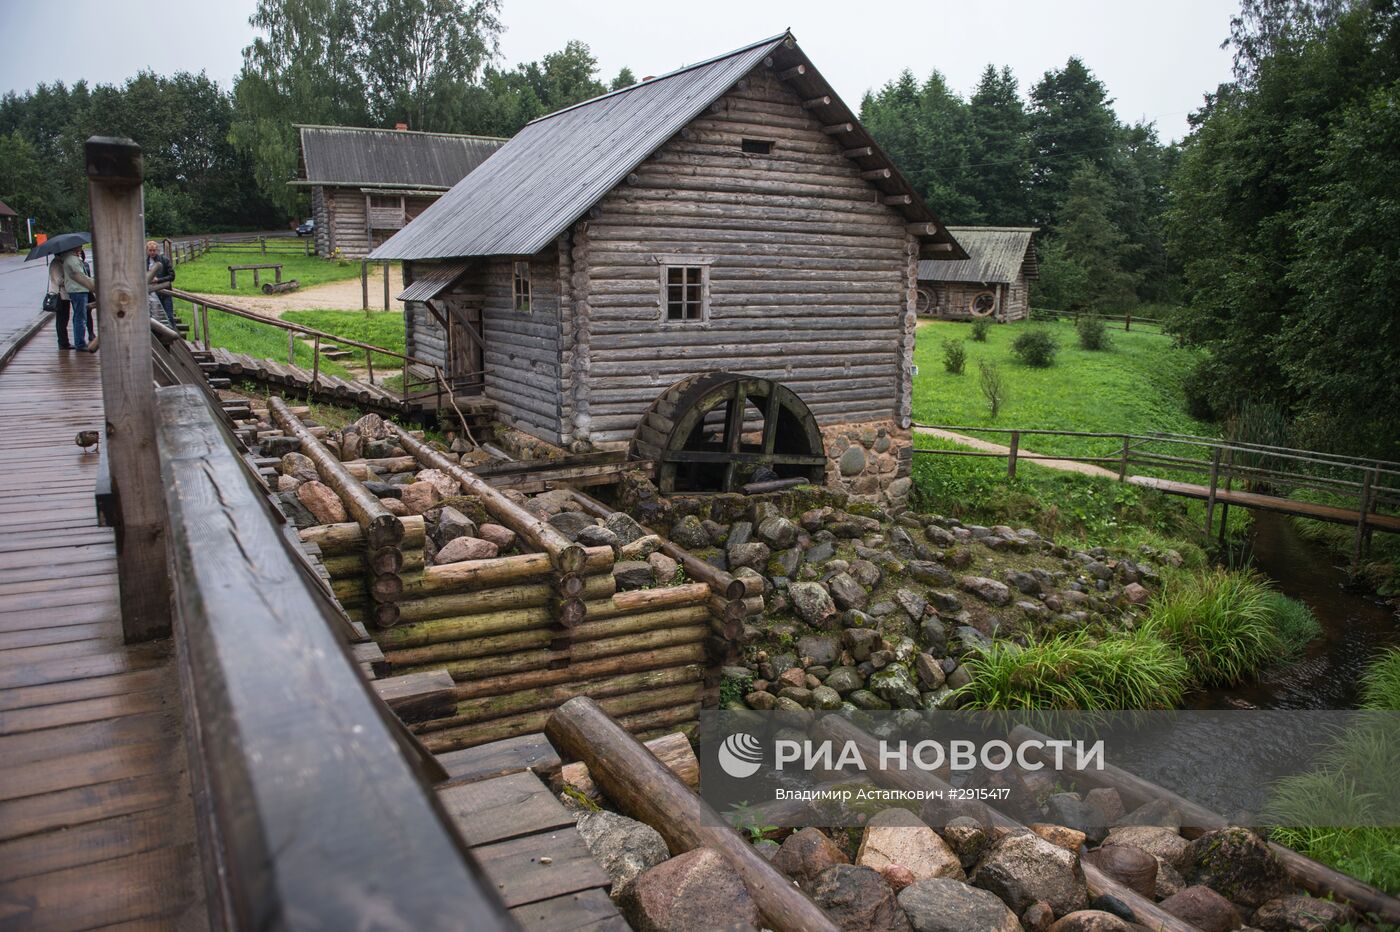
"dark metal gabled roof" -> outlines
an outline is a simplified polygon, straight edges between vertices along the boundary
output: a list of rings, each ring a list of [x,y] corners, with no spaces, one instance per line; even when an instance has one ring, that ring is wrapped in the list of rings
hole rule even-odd
[[[449,189],[480,165],[507,141],[496,137],[444,134],[368,128],[299,125],[303,164],[305,177],[291,183],[299,185]]]
[[[870,155],[855,156],[862,169],[890,169],[889,176],[877,184],[886,195],[907,196],[898,208],[911,223],[920,223],[921,235],[955,258],[964,256],[959,247],[798,48],[786,32],[695,65],[584,102],[531,121],[489,160],[369,255],[373,259],[419,259],[498,255],[529,255],[542,250],[625,178],[630,172],[762,62],[771,58],[775,70],[795,70],[794,85],[806,97],[828,95],[832,102],[813,112],[825,122],[850,123],[853,130],[840,142],[847,149],[870,148]]]
[[[0,201],[0,216],[17,216],[16,212],[2,201]]]
[[[416,301],[421,302],[429,301],[448,288],[470,267],[471,262],[467,260],[415,267],[415,281],[397,296],[397,300],[404,302]]]
[[[949,231],[965,249],[968,259],[954,261],[926,260],[919,262],[919,280],[931,281],[975,283],[1013,283],[1024,271],[1028,279],[1037,278],[1038,266],[1032,243],[1037,227],[950,227]]]

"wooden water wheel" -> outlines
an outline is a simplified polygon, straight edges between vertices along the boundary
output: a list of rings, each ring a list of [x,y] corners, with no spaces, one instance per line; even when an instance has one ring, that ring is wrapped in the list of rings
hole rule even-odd
[[[820,483],[824,476],[826,460],[820,431],[810,410],[793,391],[771,380],[725,372],[694,375],[674,384],[657,399],[640,422],[630,448],[634,456],[657,461],[657,485],[664,494],[679,491],[730,491],[747,481],[757,467],[766,466],[780,478],[804,478]]]

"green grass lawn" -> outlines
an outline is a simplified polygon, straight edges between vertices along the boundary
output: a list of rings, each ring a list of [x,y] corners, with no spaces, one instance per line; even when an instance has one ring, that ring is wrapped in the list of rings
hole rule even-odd
[[[1048,323],[1025,321],[990,326],[985,344],[973,341],[971,324],[952,321],[935,321],[920,325],[914,354],[919,373],[914,381],[913,412],[915,421],[928,424],[1140,433],[1165,432],[1217,436],[1217,428],[1189,417],[1184,410],[1183,386],[1197,355],[1173,345],[1172,339],[1155,331],[1110,329],[1111,350],[1088,352],[1079,347],[1074,326],[1068,322]],[[1047,329],[1060,344],[1055,364],[1045,369],[1026,366],[1013,355],[1011,345],[1018,334],[1033,328]],[[1022,447],[1042,453],[1108,455],[1118,446],[1111,438],[1022,437]],[[996,364],[1008,385],[1008,398],[994,420],[979,387],[979,361]],[[943,341],[963,341],[968,356],[963,374],[955,375],[944,371]],[[977,434],[980,438],[1005,444],[1006,435]],[[1195,455],[1184,449],[1171,451],[1177,455]]]
[[[402,352],[404,345],[403,317],[397,312],[308,310],[287,312],[283,319],[342,337],[381,346],[385,349]],[[288,361],[288,332],[268,324],[263,324],[210,309],[209,322],[213,345],[235,352],[284,363]],[[362,375],[365,356],[361,355],[340,361],[321,358],[321,370],[329,374],[344,377]],[[313,349],[311,344],[298,337],[295,341],[295,364],[309,370],[313,363]],[[401,364],[397,358],[375,354],[376,375],[394,373]],[[184,301],[175,300],[177,316],[187,323],[192,323],[192,307]],[[345,363],[353,364],[358,370],[353,372]]]
[[[358,277],[361,263],[345,260],[331,260],[288,249],[269,249],[268,255],[263,255],[256,245],[246,247],[218,247],[195,260],[177,264],[175,288],[206,294],[231,295],[246,295],[261,294],[260,288],[254,288],[252,272],[238,272],[238,289],[230,289],[228,266],[269,263],[283,264],[282,281],[297,279],[303,287]],[[274,280],[270,270],[263,274],[262,282]]]

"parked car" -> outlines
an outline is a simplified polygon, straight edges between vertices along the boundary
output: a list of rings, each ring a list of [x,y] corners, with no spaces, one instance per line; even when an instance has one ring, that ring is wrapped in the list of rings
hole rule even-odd
[[[299,236],[305,236],[314,234],[315,228],[315,223],[314,219],[307,219],[296,228],[296,234]]]

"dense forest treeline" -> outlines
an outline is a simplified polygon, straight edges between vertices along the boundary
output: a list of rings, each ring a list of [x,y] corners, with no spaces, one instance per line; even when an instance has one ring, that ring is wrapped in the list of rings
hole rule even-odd
[[[1022,90],[1009,68],[988,65],[970,96],[961,97],[936,70],[921,82],[908,70],[862,99],[861,118],[934,210],[949,224],[1037,225],[1042,275],[1033,296],[1042,306],[1110,311],[1144,302],[1178,305],[1167,324],[1180,341],[1207,351],[1190,387],[1193,414],[1219,418],[1260,403],[1280,413],[1293,443],[1400,458],[1400,314],[1400,42],[1398,0],[1245,0],[1225,40],[1235,55],[1235,78],[1207,94],[1185,141],[1163,145],[1150,122],[1127,124],[1116,118],[1109,90],[1078,57]],[[535,62],[499,67],[500,0],[258,0],[244,68],[228,92],[203,75],[141,73],[122,85],[53,84],[0,98],[0,197],[51,232],[88,225],[81,145],[93,133],[131,135],[147,153],[148,228],[160,234],[284,225],[304,212],[303,193],[285,184],[297,170],[295,123],[383,126],[508,136],[536,116],[636,81],[628,69],[605,81],[587,45],[575,41]]]

